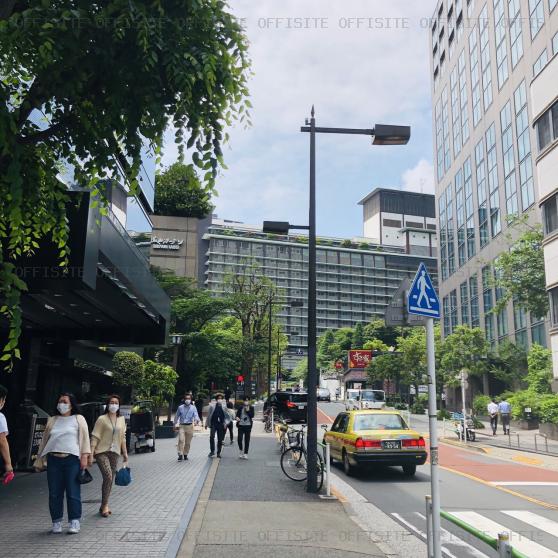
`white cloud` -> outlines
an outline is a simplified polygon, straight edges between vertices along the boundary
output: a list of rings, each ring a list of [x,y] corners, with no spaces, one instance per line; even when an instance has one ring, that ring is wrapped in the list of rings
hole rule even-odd
[[[434,169],[432,163],[422,158],[413,168],[408,169],[402,174],[401,181],[401,189],[405,191],[428,193],[433,194],[435,189],[434,182]]]

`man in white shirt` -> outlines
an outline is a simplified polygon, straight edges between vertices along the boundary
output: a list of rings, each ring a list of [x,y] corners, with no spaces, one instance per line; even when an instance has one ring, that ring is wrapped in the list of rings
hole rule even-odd
[[[505,396],[499,404],[499,411],[501,416],[503,429],[505,435],[509,434],[509,430],[511,414],[511,404],[507,401]]]
[[[498,422],[498,417],[499,407],[494,398],[490,402],[487,407],[488,413],[490,417],[490,424],[494,435],[496,435],[497,428]]]
[[[4,465],[4,471],[3,478],[6,479],[10,476],[13,471],[11,460],[9,444],[7,438],[9,433],[6,419],[4,414],[0,412],[0,455],[2,458]],[[4,407],[8,391],[4,386],[0,385],[0,411]]]

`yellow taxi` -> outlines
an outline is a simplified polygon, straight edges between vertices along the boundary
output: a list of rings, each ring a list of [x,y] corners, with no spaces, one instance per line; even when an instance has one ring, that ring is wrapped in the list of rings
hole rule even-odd
[[[424,438],[417,432],[409,428],[403,418],[397,411],[383,410],[354,410],[339,413],[329,430],[324,433],[324,443],[330,443],[331,460],[337,460],[342,462],[346,474],[351,475],[359,466],[378,464],[389,466],[402,466],[405,475],[411,476],[415,474],[417,465],[423,465],[427,458],[426,444]]]

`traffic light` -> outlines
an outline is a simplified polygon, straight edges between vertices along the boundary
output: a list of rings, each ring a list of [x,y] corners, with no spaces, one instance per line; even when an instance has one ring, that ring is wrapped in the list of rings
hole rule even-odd
[[[236,379],[237,381],[237,383],[241,383],[244,382],[244,376],[242,375],[238,375]]]

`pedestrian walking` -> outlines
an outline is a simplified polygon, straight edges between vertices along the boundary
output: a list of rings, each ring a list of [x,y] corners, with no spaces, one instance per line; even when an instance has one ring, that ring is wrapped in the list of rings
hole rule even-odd
[[[195,406],[198,412],[198,415],[201,422],[203,419],[203,410],[204,400],[203,393],[199,392],[195,401]]]
[[[184,403],[180,405],[175,416],[174,425],[174,430],[178,432],[178,461],[188,460],[188,456],[190,449],[191,442],[194,432],[194,425],[200,424],[200,420],[196,406],[192,404],[192,398],[191,393],[187,393],[184,399]]]
[[[250,399],[246,397],[243,402],[243,405],[236,411],[237,434],[237,438],[239,450],[239,458],[243,459],[247,459],[250,445],[251,432],[253,425],[255,411],[250,402]]]
[[[9,432],[7,422],[5,415],[1,412],[4,407],[7,398],[8,390],[2,385],[0,385],[0,457],[2,458],[4,471],[3,472],[3,482],[8,483],[13,477],[13,469],[11,461],[10,449],[8,439]]]
[[[227,387],[225,391],[225,401],[228,402],[229,402],[230,398],[231,398],[232,392],[230,388],[231,387]]]
[[[74,395],[69,393],[62,393],[57,400],[56,414],[48,419],[34,466],[36,471],[44,470],[46,460],[47,476],[49,495],[49,509],[52,521],[52,533],[61,533],[64,510],[64,495],[66,497],[69,526],[68,533],[75,534],[80,531],[80,522],[82,514],[81,491],[81,485],[78,479],[80,471],[87,468],[91,451],[88,428],[85,418],[80,414],[80,410]]]
[[[205,429],[210,428],[210,450],[209,457],[215,457],[215,450],[217,449],[217,457],[221,459],[221,452],[226,428],[230,419],[230,417],[224,406],[223,394],[219,392],[216,396],[215,405],[210,405],[206,420]],[[217,437],[217,448],[215,446],[215,437]]]
[[[94,457],[100,470],[103,479],[102,488],[102,501],[99,513],[103,518],[113,514],[109,508],[109,499],[117,468],[119,457],[123,457],[123,467],[128,465],[128,457],[126,443],[126,427],[125,418],[120,415],[120,405],[121,401],[119,395],[111,395],[106,402],[104,414],[98,417],[93,429],[91,437],[91,448],[90,465]]]
[[[233,432],[236,415],[234,408],[234,404],[231,401],[227,401],[226,406],[228,414],[229,414],[230,420],[226,428],[225,437],[228,429],[230,436],[230,445],[233,445],[234,441],[234,432]]]
[[[510,429],[509,428],[510,424],[511,412],[511,405],[504,396],[498,405],[501,418],[504,434],[509,434]]]
[[[493,436],[495,436],[497,431],[499,407],[494,397],[492,399],[487,406],[487,410],[490,418],[490,424],[493,432]]]

